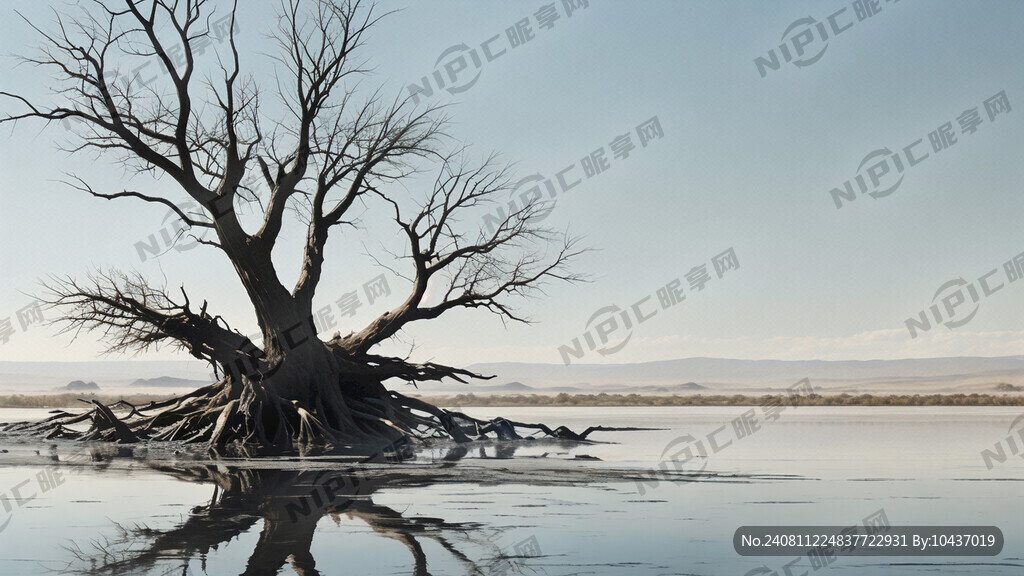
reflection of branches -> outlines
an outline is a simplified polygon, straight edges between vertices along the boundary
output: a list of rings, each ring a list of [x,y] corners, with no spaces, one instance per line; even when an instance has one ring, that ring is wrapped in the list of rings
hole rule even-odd
[[[429,576],[427,555],[421,542],[426,539],[434,541],[465,567],[467,573],[482,576],[489,572],[452,541],[453,535],[466,543],[492,551],[479,556],[488,559],[503,557],[491,537],[482,537],[488,531],[476,524],[447,522],[443,519],[419,516],[409,517],[391,508],[371,502],[372,493],[383,487],[414,487],[430,485],[436,478],[428,474],[400,474],[368,475],[355,468],[311,471],[232,469],[211,465],[186,467],[153,466],[159,471],[185,481],[215,484],[214,494],[209,504],[195,507],[185,521],[172,529],[156,529],[143,525],[114,525],[114,535],[67,547],[73,560],[60,572],[93,576],[109,576],[148,573],[160,574],[187,573],[191,559],[204,558],[220,546],[249,531],[262,520],[263,526],[257,543],[247,562],[242,576],[274,575],[287,563],[300,576],[319,576],[311,550],[316,527],[322,517],[329,516],[340,525],[342,515],[365,522],[375,533],[403,544],[412,555],[414,576]]]
[[[140,568],[154,568],[160,557],[152,554],[135,552],[136,547],[151,538],[158,538],[160,533],[142,524],[125,525],[114,522],[115,535],[96,538],[83,545],[73,542],[65,548],[74,559],[60,572],[64,574],[134,574]],[[177,573],[188,574],[189,558],[179,559],[180,565],[171,567],[163,572],[155,572],[160,575],[168,575]],[[89,565],[88,569],[76,565]]]

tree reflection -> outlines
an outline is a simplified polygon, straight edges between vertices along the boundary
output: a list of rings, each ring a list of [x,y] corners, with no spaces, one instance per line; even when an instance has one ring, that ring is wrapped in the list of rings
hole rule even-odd
[[[383,488],[411,488],[428,486],[460,477],[454,473],[444,476],[438,474],[469,453],[465,446],[455,446],[439,457],[440,466],[365,466],[367,459],[357,464],[312,470],[240,468],[213,463],[186,465],[151,465],[152,469],[181,480],[213,485],[214,491],[210,503],[194,507],[189,517],[173,529],[159,530],[140,525],[128,526],[115,524],[117,535],[68,547],[74,559],[61,573],[91,575],[178,574],[189,576],[195,574],[196,561],[205,574],[207,556],[262,523],[259,539],[240,574],[247,576],[275,575],[288,565],[298,576],[315,576],[321,574],[311,550],[318,522],[327,515],[340,525],[343,517],[364,521],[377,535],[400,542],[411,554],[411,573],[416,576],[429,576],[427,555],[422,544],[426,539],[437,543],[464,567],[464,573],[482,575],[523,573],[524,565],[514,562],[495,545],[492,530],[479,524],[449,522],[441,518],[410,516],[373,501],[373,495]],[[492,457],[511,458],[516,448],[504,446]]]

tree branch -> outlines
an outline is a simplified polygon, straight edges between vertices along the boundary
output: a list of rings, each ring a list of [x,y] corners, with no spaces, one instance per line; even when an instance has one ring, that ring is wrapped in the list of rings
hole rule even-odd
[[[473,234],[457,230],[461,215],[477,213],[476,209],[501,201],[511,191],[508,168],[496,167],[493,156],[470,168],[457,153],[446,158],[428,200],[412,218],[403,217],[399,202],[378,192],[379,197],[393,206],[395,221],[406,236],[415,274],[411,293],[400,306],[381,315],[360,331],[338,344],[351,353],[359,354],[392,337],[410,322],[436,318],[454,308],[482,308],[498,315],[504,320],[529,322],[528,318],[518,314],[508,301],[509,296],[527,296],[539,291],[551,280],[578,282],[587,279],[584,275],[568,272],[568,265],[585,251],[579,240],[540,226],[539,222],[548,207],[537,197],[510,213],[490,234],[479,228]],[[430,280],[444,276],[446,287],[441,302],[424,307],[423,302]],[[552,256],[544,252],[544,248],[556,242],[560,243]]]

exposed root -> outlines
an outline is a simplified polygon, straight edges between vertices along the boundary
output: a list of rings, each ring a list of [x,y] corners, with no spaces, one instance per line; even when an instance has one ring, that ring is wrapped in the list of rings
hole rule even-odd
[[[311,398],[301,400],[287,399],[258,382],[228,376],[220,381],[182,396],[138,407],[122,400],[106,406],[96,400],[84,401],[93,408],[80,414],[57,409],[52,416],[37,422],[21,422],[6,426],[3,432],[52,438],[106,441],[127,444],[145,441],[160,442],[206,443],[212,450],[221,451],[233,445],[250,446],[276,451],[341,448],[345,446],[366,445],[392,450],[409,442],[443,438],[462,443],[480,440],[516,441],[540,436],[573,441],[586,441],[593,431],[640,430],[636,428],[591,427],[579,434],[563,426],[553,429],[543,424],[524,423],[502,418],[482,420],[386,389],[377,381],[362,379],[353,384],[340,378],[335,390],[325,386]]]
[[[436,438],[449,438],[461,443],[486,439],[509,440],[533,439],[539,433],[549,438],[583,441],[594,431],[638,430],[633,428],[592,427],[578,434],[563,426],[553,429],[543,424],[522,423],[502,418],[481,420],[462,413],[437,407],[418,399],[391,392],[390,402],[350,401],[355,424],[364,431],[360,438],[354,439],[327,424],[319,414],[292,402],[265,393],[262,398],[232,399],[222,404],[196,403],[197,396],[182,397],[163,403],[165,409],[150,415],[150,407],[126,406],[121,402],[108,405],[94,402],[91,410],[77,415],[62,411],[42,421],[14,423],[4,428],[5,433],[69,439],[107,441],[126,444],[144,441],[178,441],[186,443],[207,442],[211,448],[219,451],[234,443],[287,450],[320,447],[329,449],[346,444],[366,444],[400,446],[409,441],[420,441]],[[91,423],[86,431],[80,429],[85,422]]]

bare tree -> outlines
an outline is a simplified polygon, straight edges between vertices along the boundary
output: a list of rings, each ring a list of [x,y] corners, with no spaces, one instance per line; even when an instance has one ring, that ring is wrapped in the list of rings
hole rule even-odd
[[[387,100],[380,89],[362,96],[357,88],[368,67],[359,55],[367,33],[384,14],[358,0],[283,0],[276,29],[276,65],[281,69],[273,96],[282,103],[277,119],[265,117],[262,92],[253,77],[243,75],[234,29],[238,4],[228,2],[225,57],[199,81],[196,48],[210,39],[213,9],[210,0],[87,0],[81,18],[58,14],[52,30],[30,23],[44,39],[40,53],[22,60],[56,74],[61,80],[49,105],[11,92],[0,92],[13,108],[0,122],[72,120],[85,128],[70,152],[94,151],[121,162],[129,171],[172,179],[204,213],[188,213],[168,197],[135,190],[101,191],[73,175],[66,182],[76,190],[107,200],[133,199],[173,209],[188,227],[212,229],[212,236],[196,240],[224,252],[252,305],[263,339],[258,346],[200,304],[197,309],[182,288],[180,298],[129,272],[99,271],[83,281],[68,277],[51,281],[49,303],[64,308],[68,331],[100,331],[114,351],[136,351],[170,343],[214,365],[223,379],[183,397],[132,409],[126,417],[99,403],[85,415],[59,414],[44,422],[10,428],[58,436],[80,436],[65,426],[91,419],[93,428],[83,436],[127,442],[143,439],[185,440],[220,447],[235,441],[273,447],[447,436],[461,440],[490,433],[515,439],[517,422],[481,422],[385,389],[387,379],[410,382],[484,377],[460,368],[379,355],[373,351],[412,322],[433,319],[455,308],[483,308],[509,321],[526,321],[511,302],[551,281],[580,281],[566,266],[582,252],[575,238],[538,226],[539,200],[513,210],[495,230],[465,229],[466,215],[489,203],[504,201],[510,191],[510,172],[492,157],[473,164],[463,148],[448,152],[444,116],[437,107],[416,107],[404,99]],[[312,319],[313,298],[320,284],[331,232],[351,221],[355,203],[386,212],[407,246],[400,260],[380,264],[406,267],[413,288],[403,303],[348,335],[319,340]],[[290,289],[280,279],[271,257],[286,217],[295,211],[307,228],[298,281]],[[155,62],[166,71],[164,89],[113,73],[125,60]],[[429,168],[437,176],[425,198],[409,198],[396,183]],[[238,210],[258,204],[263,220],[256,231],[244,228]],[[443,299],[429,305],[425,300],[428,284],[443,286]],[[570,431],[533,428],[564,437],[579,437]]]

